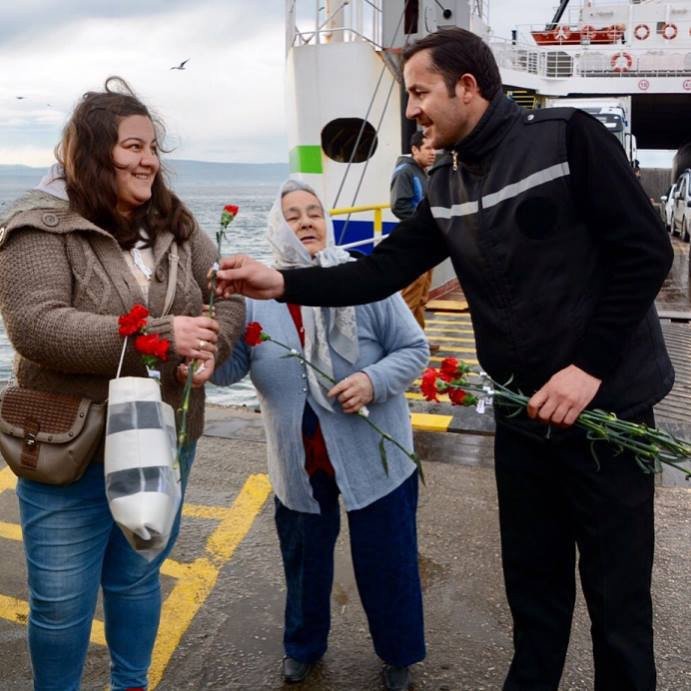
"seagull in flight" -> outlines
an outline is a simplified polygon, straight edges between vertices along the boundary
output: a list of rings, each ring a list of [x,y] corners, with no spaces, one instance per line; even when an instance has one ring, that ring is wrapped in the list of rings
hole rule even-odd
[[[23,100],[27,98],[24,96],[16,96],[17,101],[18,100]]]
[[[182,70],[186,69],[185,66],[189,59],[187,59],[183,61],[178,65],[170,68],[172,70]]]

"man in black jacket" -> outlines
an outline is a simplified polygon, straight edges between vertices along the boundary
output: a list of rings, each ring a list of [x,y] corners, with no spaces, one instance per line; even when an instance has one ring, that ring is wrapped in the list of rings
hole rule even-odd
[[[652,406],[670,390],[674,377],[653,303],[674,258],[669,240],[616,139],[589,115],[571,108],[526,112],[504,97],[497,67],[489,48],[473,33],[451,28],[426,37],[404,51],[404,76],[409,97],[407,116],[416,119],[435,148],[446,148],[447,154],[432,170],[426,200],[369,257],[333,268],[276,272],[246,257],[233,257],[222,262],[221,291],[307,304],[341,305],[382,299],[446,257],[451,257],[470,306],[480,364],[498,382],[512,378],[517,388],[532,393],[524,418],[508,418],[496,409],[495,463],[506,591],[514,622],[514,657],[503,689],[539,691],[558,689],[569,636],[575,593],[576,547],[583,590],[591,617],[596,691],[653,690],[655,685],[650,587],[653,555],[653,477],[641,472],[631,454],[601,444],[595,462],[587,438],[573,423],[585,407],[601,407],[629,420],[653,423]]]

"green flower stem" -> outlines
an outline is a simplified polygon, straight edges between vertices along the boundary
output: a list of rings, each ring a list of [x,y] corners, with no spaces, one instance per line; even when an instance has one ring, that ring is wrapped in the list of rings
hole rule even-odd
[[[362,412],[358,412],[359,417],[363,420],[376,432],[384,439],[392,443],[415,463],[422,483],[426,485],[421,460],[417,454],[408,450],[389,434],[383,431]],[[288,351],[290,356],[294,357],[312,369],[332,385],[336,385],[337,381],[308,360],[296,350],[262,332],[263,340],[269,341]],[[382,460],[385,472],[388,476],[388,469],[384,461]]]
[[[187,431],[187,420],[189,411],[191,390],[192,390],[193,379],[198,367],[198,362],[193,359],[188,368],[188,373],[183,390],[181,403],[178,409],[179,422],[178,437],[178,446],[177,450],[179,462],[182,447],[187,443],[188,436]]]
[[[619,449],[631,451],[640,465],[644,466],[649,470],[656,470],[661,462],[675,468],[684,474],[687,480],[691,479],[691,470],[680,465],[691,458],[691,445],[662,430],[620,419],[615,414],[597,410],[584,410],[574,424],[587,431],[590,441],[607,441]],[[491,395],[495,406],[513,409],[516,413],[525,409],[529,399],[526,395],[513,391],[507,387],[487,378],[491,384],[492,392],[488,394],[483,384],[459,379],[443,383],[440,393],[452,387],[483,396]]]

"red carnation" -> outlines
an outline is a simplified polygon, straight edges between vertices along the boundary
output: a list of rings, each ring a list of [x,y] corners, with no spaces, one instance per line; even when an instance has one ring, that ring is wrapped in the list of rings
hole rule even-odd
[[[437,394],[437,380],[439,377],[439,372],[434,368],[427,368],[423,373],[421,380],[421,391],[425,399],[429,401],[438,401]]]
[[[142,334],[137,337],[134,344],[137,351],[144,356],[150,356],[165,362],[168,358],[168,353],[170,342],[166,339],[161,337],[156,334]]]
[[[123,315],[118,318],[119,332],[121,336],[127,337],[139,332],[146,324],[149,313],[148,309],[144,306],[140,304],[135,304],[129,312]]]
[[[224,206],[222,212],[220,222],[222,228],[225,229],[235,217],[239,211],[239,207],[237,205],[229,204]]]
[[[450,400],[452,404],[457,405],[465,405],[468,403],[467,399],[469,398],[467,394],[463,389],[450,386],[447,391]]]
[[[453,357],[447,357],[442,360],[441,365],[441,378],[446,381],[450,381],[456,378],[460,374],[459,369],[459,363],[457,359]]]
[[[244,337],[245,343],[253,347],[268,339],[267,335],[263,332],[261,324],[258,322],[252,322],[247,325]]]

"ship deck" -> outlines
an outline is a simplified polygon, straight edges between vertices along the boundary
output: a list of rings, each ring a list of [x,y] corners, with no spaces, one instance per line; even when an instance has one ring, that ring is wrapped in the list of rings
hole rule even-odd
[[[150,690],[278,691],[285,688],[280,677],[282,621],[285,590],[274,524],[270,487],[265,472],[266,443],[259,413],[208,405],[206,432],[200,441],[184,507],[182,532],[171,557],[162,565],[162,618],[151,667]],[[427,484],[420,489],[418,520],[420,565],[424,595],[428,657],[414,668],[415,690],[480,691],[500,688],[512,655],[511,618],[503,593],[493,463],[491,417],[444,404],[435,407],[418,400],[414,390],[408,394],[413,412],[451,417],[444,433],[417,426],[415,447],[424,460]],[[656,492],[656,558],[653,576],[654,620],[660,689],[688,689],[690,644],[688,624],[689,579],[679,575],[691,572],[691,491],[687,483],[677,487],[674,478],[663,478]],[[303,691],[369,691],[380,688],[380,663],[373,652],[350,561],[346,527],[336,546],[330,648],[307,682],[293,688]],[[31,687],[31,672],[25,639],[28,614],[26,577],[13,474],[0,460],[0,634],[3,668],[0,691],[23,691]],[[675,241],[678,262],[658,301],[667,342],[679,374],[675,390],[657,409],[659,422],[688,431],[689,359],[689,306],[685,282],[688,246]],[[460,294],[444,297],[457,304],[429,305],[428,336],[444,346],[434,361],[452,353],[473,360],[472,328]],[[579,592],[562,686],[575,691],[591,690],[593,671],[587,609]],[[98,604],[82,689],[105,689],[108,677],[108,655],[105,643],[102,605]]]

